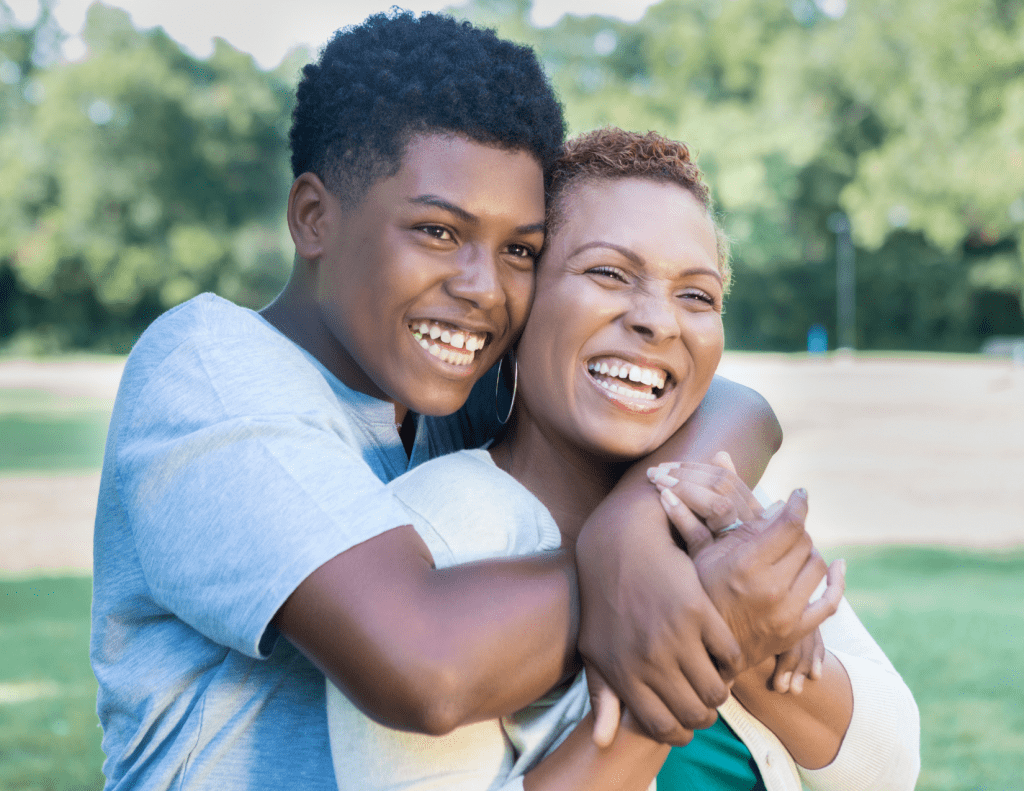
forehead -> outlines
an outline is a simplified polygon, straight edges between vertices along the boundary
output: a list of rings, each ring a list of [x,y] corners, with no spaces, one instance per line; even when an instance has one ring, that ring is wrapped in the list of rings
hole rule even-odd
[[[571,188],[561,199],[561,220],[549,242],[549,249],[564,256],[570,255],[581,246],[594,242],[603,242],[628,249],[643,259],[672,261],[705,262],[718,269],[717,239],[714,225],[706,209],[690,191],[674,183],[637,178],[587,181]]]
[[[408,199],[426,195],[438,197],[472,214],[484,217],[495,213],[516,219],[516,224],[534,224],[544,222],[544,193],[543,172],[539,161],[530,153],[487,145],[458,136],[442,134],[415,135],[407,145],[398,172],[392,177],[375,184],[371,191],[384,191],[399,199]]]

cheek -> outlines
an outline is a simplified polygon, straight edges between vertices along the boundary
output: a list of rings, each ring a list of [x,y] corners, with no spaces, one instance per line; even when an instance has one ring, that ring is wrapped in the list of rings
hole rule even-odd
[[[533,272],[514,272],[505,278],[503,286],[512,334],[517,334],[523,329],[529,315],[535,292],[536,281]]]

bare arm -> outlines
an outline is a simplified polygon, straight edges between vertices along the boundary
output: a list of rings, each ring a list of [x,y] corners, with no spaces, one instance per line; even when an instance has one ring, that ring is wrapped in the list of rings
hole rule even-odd
[[[462,724],[508,714],[540,697],[578,666],[576,656],[577,604],[574,567],[567,551],[434,570],[428,548],[410,525],[392,529],[335,557],[303,581],[278,612],[274,624],[367,715],[390,727],[442,735]]]
[[[579,650],[612,686],[646,731],[665,743],[684,744],[692,737],[692,729],[709,726],[729,692],[719,672],[736,673],[743,668],[740,647],[699,583],[692,562],[675,544],[657,493],[646,479],[647,467],[668,460],[708,461],[722,449],[733,455],[741,477],[753,485],[782,441],[778,423],[763,397],[748,389],[716,376],[707,396],[685,426],[651,457],[634,465],[586,523],[576,544],[582,614]],[[731,506],[730,498],[722,496],[723,503]]]
[[[826,651],[821,678],[817,680],[807,679],[800,694],[785,694],[776,692],[769,687],[775,660],[770,659],[737,676],[732,693],[752,715],[773,731],[798,764],[809,769],[816,769],[827,765],[835,759],[851,721],[853,709],[853,692],[846,670],[836,657]]]
[[[511,713],[536,699],[576,668],[578,612],[575,569],[568,551],[541,557],[486,562],[437,570],[431,566],[429,550],[409,525],[388,531],[335,557],[303,581],[278,612],[274,624],[370,717],[389,726],[429,733],[446,733],[459,725]],[[709,431],[713,438],[728,436],[733,422],[747,423],[753,433],[767,420],[763,399],[744,388],[716,379],[711,402],[698,410],[698,421],[684,431],[702,458],[716,442],[700,438]],[[675,549],[656,495],[640,471],[635,481],[642,484],[650,518],[657,517],[656,532],[688,566],[674,590],[685,592],[675,600],[663,597],[675,623],[687,608],[679,599],[697,600],[703,616],[713,611],[687,558]],[[610,662],[633,666],[648,663],[647,647],[634,641],[621,641],[609,652]],[[714,698],[724,698],[725,688],[708,659],[704,672],[715,676]],[[647,585],[648,571],[642,563],[631,572],[640,585]],[[699,721],[707,721],[707,705],[699,705]],[[639,486],[633,485],[625,503],[639,494]],[[722,642],[731,640],[719,618]],[[666,571],[677,579],[681,577],[675,565]],[[746,460],[741,448],[725,447]],[[765,450],[761,469],[772,452]]]

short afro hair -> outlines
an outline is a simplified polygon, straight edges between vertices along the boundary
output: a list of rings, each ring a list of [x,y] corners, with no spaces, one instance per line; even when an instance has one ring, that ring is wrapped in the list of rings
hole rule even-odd
[[[560,153],[565,136],[563,111],[532,49],[498,38],[494,32],[445,15],[426,13],[419,16],[393,8],[391,12],[374,14],[360,24],[338,30],[323,49],[318,60],[305,66],[297,90],[290,134],[292,175],[313,172],[348,206],[359,202],[374,182],[398,173],[409,140],[416,134],[451,134],[496,147],[527,152],[535,157],[546,174]]]
[[[691,158],[689,148],[683,143],[672,140],[654,132],[644,134],[608,127],[579,135],[568,141],[551,174],[547,200],[547,231],[549,240],[564,219],[564,203],[574,187],[587,182],[637,178],[676,184],[689,191],[706,211],[715,229],[719,267],[726,292],[731,282],[728,239],[715,216],[711,197],[700,168]]]

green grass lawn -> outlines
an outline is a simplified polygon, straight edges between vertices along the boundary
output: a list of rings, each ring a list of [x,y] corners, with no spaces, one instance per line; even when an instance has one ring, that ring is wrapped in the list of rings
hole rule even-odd
[[[18,471],[36,471],[49,472],[94,469],[101,465],[106,433],[110,417],[111,403],[101,399],[63,397],[44,390],[22,389],[0,389],[0,474]]]
[[[1024,552],[980,553],[927,548],[859,548],[841,553],[849,560],[848,595],[860,615],[914,691],[922,712],[922,772],[919,791],[1024,791],[1024,575]],[[86,577],[0,581],[0,636],[6,652],[0,667],[0,789],[96,789],[102,786],[100,736],[95,717],[95,685],[87,663],[90,583]]]

